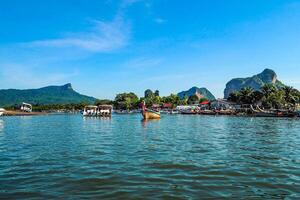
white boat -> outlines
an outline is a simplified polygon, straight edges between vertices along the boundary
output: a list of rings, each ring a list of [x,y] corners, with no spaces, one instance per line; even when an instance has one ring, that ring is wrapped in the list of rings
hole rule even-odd
[[[113,107],[110,105],[98,105],[100,106],[89,105],[84,108],[83,113],[82,113],[84,117],[109,117],[111,116]]]
[[[83,111],[83,116],[89,116],[90,117],[98,115],[97,114],[97,109],[98,107],[97,106],[89,105],[90,106],[86,106]]]
[[[4,108],[0,108],[0,116],[3,116],[6,110]]]
[[[28,103],[25,103],[23,102],[20,108],[21,111],[26,112],[30,112],[28,113],[32,112],[32,105]]]

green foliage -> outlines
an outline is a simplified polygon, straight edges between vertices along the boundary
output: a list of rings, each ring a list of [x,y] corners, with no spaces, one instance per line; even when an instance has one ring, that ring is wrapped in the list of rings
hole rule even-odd
[[[113,103],[113,101],[107,99],[103,99],[101,100],[96,100],[95,105],[99,106],[100,105],[112,105]]]
[[[41,105],[70,104],[72,103],[77,104],[83,102],[87,102],[93,105],[96,100],[95,98],[82,95],[73,90],[71,84],[67,84],[63,86],[51,86],[38,89],[22,90],[8,89],[10,90],[0,90],[0,106],[3,107],[12,106],[16,104],[19,105],[23,102],[26,102],[32,104]]]
[[[185,100],[182,100],[179,98],[180,97],[174,94],[172,94],[170,95],[165,97],[161,97],[163,98],[161,99],[162,103],[169,103],[173,105],[173,107],[176,107],[178,105],[184,105],[187,103],[183,101]]]
[[[200,98],[199,103],[204,103],[202,102],[210,101],[206,98]]]
[[[300,92],[297,90],[291,87],[286,86],[278,88],[271,84],[266,84],[262,86],[260,91],[256,91],[252,88],[247,87],[242,89],[238,92],[234,92],[229,95],[228,100],[241,104],[257,104],[259,101],[264,107],[269,108],[288,108],[295,107],[296,104],[299,103],[300,97]]]
[[[135,94],[132,92],[128,93],[125,93],[117,94],[114,101],[114,105],[115,109],[124,110],[126,110],[137,109],[139,105],[139,99],[136,94]]]
[[[82,102],[75,104],[76,103],[66,104],[55,104],[41,105],[37,104],[33,105],[33,111],[40,111],[38,112],[44,111],[48,111],[65,110],[69,110],[67,111],[76,110],[84,110],[82,109],[90,103],[87,102]],[[11,109],[17,109],[15,108],[8,108]]]
[[[199,97],[197,95],[193,95],[189,97],[187,103],[190,104],[198,104],[199,102]]]

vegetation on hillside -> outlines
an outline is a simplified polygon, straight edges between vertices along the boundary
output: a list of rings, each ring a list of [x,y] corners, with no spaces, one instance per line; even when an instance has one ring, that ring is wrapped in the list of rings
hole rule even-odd
[[[262,86],[260,90],[254,90],[253,88],[249,87],[242,88],[240,91],[231,93],[228,98],[228,100],[235,102],[239,104],[254,104],[259,105],[259,104],[266,108],[277,108],[275,109],[288,108],[294,107],[297,105],[296,104],[300,103],[300,92],[296,89],[292,87],[286,86],[279,88],[275,86],[272,84],[266,84]]]
[[[79,104],[82,102],[86,102],[90,104],[94,104],[96,100],[95,98],[83,95],[80,94],[73,90],[71,84],[67,84],[62,86],[51,86],[38,89],[20,90],[13,89],[5,90],[0,90],[0,107],[8,107],[25,102],[36,105],[54,105],[58,104],[60,105],[75,104]]]

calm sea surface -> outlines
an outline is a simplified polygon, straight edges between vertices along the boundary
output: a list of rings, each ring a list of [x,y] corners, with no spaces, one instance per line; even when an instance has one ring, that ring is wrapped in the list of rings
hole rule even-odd
[[[300,199],[300,119],[245,118],[233,117],[189,116],[165,116],[159,121],[141,122],[141,115],[115,115],[110,119],[84,119],[79,115],[56,115],[52,116],[22,117],[7,117],[0,118],[0,199],[151,199],[205,199],[209,198],[248,199]]]

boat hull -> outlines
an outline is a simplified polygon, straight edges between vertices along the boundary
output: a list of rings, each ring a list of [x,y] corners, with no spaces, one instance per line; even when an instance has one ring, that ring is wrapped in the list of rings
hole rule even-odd
[[[142,112],[142,114],[144,119],[160,119],[160,113],[155,112],[151,111],[146,111],[148,110]]]

